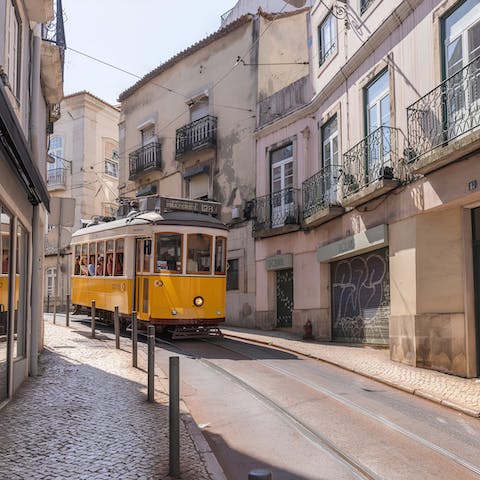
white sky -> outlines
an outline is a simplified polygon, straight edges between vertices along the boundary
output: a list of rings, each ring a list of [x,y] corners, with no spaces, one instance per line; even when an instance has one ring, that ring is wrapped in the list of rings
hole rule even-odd
[[[112,104],[116,104],[118,95],[136,82],[136,78],[94,61],[68,49],[69,47],[138,75],[143,76],[176,54],[217,30],[220,26],[220,16],[235,5],[235,0],[63,0],[67,49],[65,61],[65,74],[64,89],[65,95],[85,90]]]

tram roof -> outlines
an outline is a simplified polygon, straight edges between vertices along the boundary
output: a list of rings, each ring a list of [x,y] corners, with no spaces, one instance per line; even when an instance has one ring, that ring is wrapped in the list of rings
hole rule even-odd
[[[223,222],[216,218],[209,215],[182,211],[166,212],[162,214],[152,211],[147,211],[134,214],[121,219],[89,226],[78,230],[71,236],[73,237],[120,228],[128,226],[149,225],[174,225],[216,228],[226,230],[229,228]]]

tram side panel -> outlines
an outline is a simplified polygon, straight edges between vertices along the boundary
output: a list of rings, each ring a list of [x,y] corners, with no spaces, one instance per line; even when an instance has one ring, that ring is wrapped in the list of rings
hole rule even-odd
[[[91,307],[93,299],[95,302],[96,308],[109,311],[114,311],[114,307],[118,305],[120,314],[129,315],[132,310],[132,280],[128,278],[109,278],[87,277],[82,277],[72,276],[72,304]]]

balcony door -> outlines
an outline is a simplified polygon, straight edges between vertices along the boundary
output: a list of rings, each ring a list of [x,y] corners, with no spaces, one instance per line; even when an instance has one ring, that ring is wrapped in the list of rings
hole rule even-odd
[[[276,227],[284,225],[288,217],[294,215],[293,180],[293,146],[290,144],[276,150],[271,153],[271,223],[272,227]]]
[[[366,131],[367,135],[366,150],[366,175],[367,183],[374,181],[381,177],[383,173],[383,167],[386,165],[390,166],[390,131],[388,127],[390,126],[390,110],[389,77],[388,70],[386,70],[367,86],[365,93],[366,101]]]
[[[337,117],[336,115],[323,126],[321,130],[322,144],[322,172],[320,189],[322,189],[320,197],[324,206],[330,205],[334,205],[338,203],[338,195],[337,189],[339,172],[338,169],[338,140]]]
[[[447,102],[446,106],[448,139],[454,138],[472,128],[476,123],[473,115],[480,109],[480,3],[476,0],[467,0],[445,18],[445,70],[446,78],[445,87]]]

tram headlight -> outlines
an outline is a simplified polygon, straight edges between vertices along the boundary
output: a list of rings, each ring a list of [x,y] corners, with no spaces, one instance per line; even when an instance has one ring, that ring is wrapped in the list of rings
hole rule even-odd
[[[193,302],[196,307],[200,307],[203,306],[204,302],[204,301],[203,297],[199,296],[196,296],[193,301]]]

